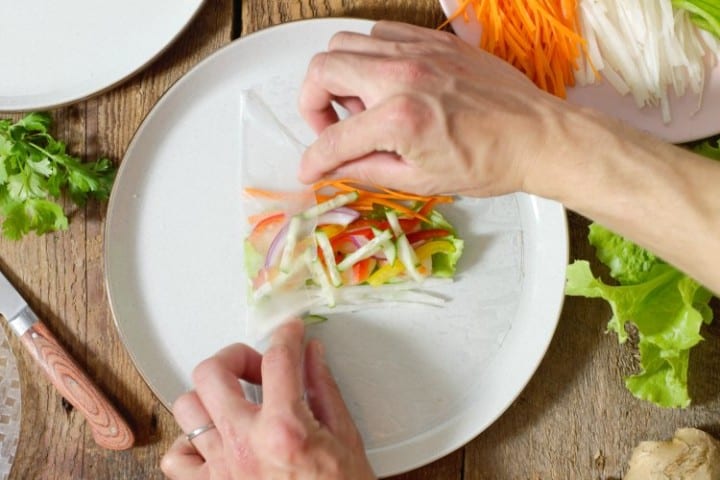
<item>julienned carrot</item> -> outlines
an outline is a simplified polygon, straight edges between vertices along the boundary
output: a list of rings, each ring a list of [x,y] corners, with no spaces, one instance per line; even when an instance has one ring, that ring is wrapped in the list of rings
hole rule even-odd
[[[421,202],[425,204],[431,201],[446,203],[452,202],[452,197],[446,196],[424,196],[402,192],[382,187],[374,187],[376,190],[368,190],[362,187],[355,181],[351,179],[341,179],[337,180],[326,180],[316,186],[318,190],[330,187],[343,191],[353,190],[358,192],[359,196],[358,200],[348,205],[349,207],[364,210],[372,210],[375,205],[381,205],[397,211],[411,218],[417,218],[428,223],[427,213],[421,213],[406,206],[401,202],[410,201]]]
[[[436,198],[432,198],[426,202],[425,203],[418,211],[418,214],[425,216],[429,215],[432,211],[437,203],[438,203]]]
[[[372,210],[374,204],[381,205],[390,208],[411,218],[418,218],[423,221],[430,222],[427,218],[420,214],[416,211],[397,202],[395,202],[382,198],[362,199],[362,198],[357,201],[347,205],[352,208]]]
[[[366,195],[375,198],[379,198],[401,200],[410,200],[414,201],[425,202],[434,197],[438,203],[450,203],[453,201],[452,197],[440,195],[438,196],[426,196],[403,192],[379,186],[373,186],[374,190],[369,190],[363,186],[363,184],[355,180],[348,178],[342,178],[340,179],[329,179],[316,182],[313,186],[314,191],[319,191],[325,188],[332,188],[343,191],[357,191],[362,196]]]
[[[470,6],[474,12],[474,18],[481,25],[482,31],[480,42],[480,47],[507,61],[523,72],[539,87],[562,98],[566,97],[566,88],[575,84],[574,71],[578,69],[579,61],[582,56],[587,57],[586,43],[579,32],[578,9],[578,0],[461,0],[455,12],[439,27],[441,28],[462,15],[468,22]]]
[[[247,187],[243,190],[245,194],[251,197],[259,198],[272,199],[277,200],[289,197],[290,195],[289,193],[285,192],[274,191],[256,188],[251,187]]]
[[[270,200],[290,200],[294,198],[297,199],[309,197],[311,194],[307,192],[300,191],[294,192],[275,190],[262,189],[253,187],[245,187],[243,191],[245,195],[255,198],[260,198]]]
[[[410,218],[416,218],[425,222],[429,221],[427,217],[435,203],[451,203],[454,199],[449,196],[426,196],[408,193],[377,186],[370,190],[364,187],[358,181],[347,178],[341,179],[328,179],[317,182],[312,186],[318,203],[331,199],[333,195],[320,192],[329,189],[344,192],[358,192],[357,200],[346,206],[364,211],[372,211],[377,204],[394,210]],[[253,197],[274,200],[290,200],[294,197],[301,197],[306,194],[295,192],[282,192],[249,187],[244,189],[245,194]],[[403,202],[418,202],[424,205],[417,211],[407,206]]]

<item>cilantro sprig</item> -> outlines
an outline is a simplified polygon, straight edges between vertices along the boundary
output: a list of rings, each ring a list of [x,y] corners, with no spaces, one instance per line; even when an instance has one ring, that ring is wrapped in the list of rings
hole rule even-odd
[[[32,231],[39,235],[68,228],[68,218],[57,200],[65,193],[77,206],[84,206],[88,199],[106,200],[109,196],[116,170],[112,163],[106,158],[101,158],[94,162],[83,162],[67,152],[65,143],[56,139],[49,133],[52,121],[49,114],[36,112],[27,115],[15,123],[8,119],[0,119],[0,214],[3,236],[16,241]]]

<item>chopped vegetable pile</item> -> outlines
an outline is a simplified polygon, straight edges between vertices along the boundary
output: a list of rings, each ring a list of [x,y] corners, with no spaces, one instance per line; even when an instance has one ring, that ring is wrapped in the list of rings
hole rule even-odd
[[[708,45],[692,22],[687,12],[674,10],[670,0],[594,0],[581,2],[583,32],[589,43],[589,63],[593,68],[586,67],[576,73],[580,84],[594,83],[597,71],[621,94],[631,93],[638,108],[648,105],[660,105],[664,122],[671,121],[669,91],[673,90],[678,97],[690,92],[700,98],[706,77],[705,57],[708,51]]]
[[[672,89],[678,97],[690,92],[700,97],[705,81],[708,58],[713,66],[720,48],[720,6],[713,0],[459,0],[457,8],[445,24],[461,16],[467,21],[477,21],[482,29],[480,47],[504,59],[526,74],[539,87],[564,99],[568,86],[592,84],[604,79],[621,94],[632,94],[638,107],[660,105],[665,123],[671,120],[667,91]]]
[[[626,386],[633,395],[663,407],[687,407],[691,401],[687,384],[690,350],[703,339],[700,334],[701,325],[712,322],[712,311],[709,305],[712,294],[692,279],[646,250],[596,224],[591,224],[589,236],[590,243],[595,247],[598,259],[610,269],[610,275],[620,285],[609,285],[593,275],[587,260],[577,260],[567,268],[566,294],[605,299],[612,306],[613,316],[608,325],[608,330],[617,334],[620,343],[625,343],[630,338],[625,326],[632,324],[636,329],[640,361],[640,372],[625,379]],[[720,147],[716,141],[700,143],[694,150],[711,158],[720,159]]]
[[[312,306],[333,309],[343,305],[368,303],[386,298],[393,300],[438,305],[444,302],[439,298],[412,289],[429,277],[452,279],[463,248],[463,241],[459,239],[453,226],[435,209],[436,205],[452,202],[452,198],[445,196],[425,197],[382,188],[366,188],[349,179],[323,181],[314,185],[316,204],[302,211],[291,214],[284,210],[267,211],[249,218],[252,228],[245,242],[246,269],[251,280],[253,301],[258,302],[278,292],[304,290],[311,293]],[[286,195],[290,201],[293,195],[248,188],[244,192],[254,198],[278,199]]]
[[[17,240],[33,230],[38,235],[67,228],[68,220],[60,204],[56,202],[65,191],[76,205],[84,205],[89,198],[104,200],[109,197],[116,169],[108,159],[102,158],[95,162],[85,163],[66,152],[66,145],[50,136],[51,118],[47,113],[31,113],[15,123],[8,119],[0,119],[0,214],[3,218],[2,231],[6,238]]]
[[[480,47],[506,60],[524,73],[542,89],[564,98],[566,94],[566,86],[575,84],[573,71],[578,69],[578,60],[581,56],[585,43],[579,32],[577,0],[548,1],[544,0],[495,0],[487,1],[463,0],[454,14],[448,18],[447,23],[462,15],[467,16],[467,7],[473,6],[476,18],[483,27]]]

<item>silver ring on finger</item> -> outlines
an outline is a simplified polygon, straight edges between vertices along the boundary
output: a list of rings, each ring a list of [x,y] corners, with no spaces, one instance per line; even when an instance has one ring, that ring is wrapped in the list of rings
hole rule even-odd
[[[194,429],[188,433],[186,435],[187,440],[192,444],[193,439],[211,430],[217,428],[212,422]]]

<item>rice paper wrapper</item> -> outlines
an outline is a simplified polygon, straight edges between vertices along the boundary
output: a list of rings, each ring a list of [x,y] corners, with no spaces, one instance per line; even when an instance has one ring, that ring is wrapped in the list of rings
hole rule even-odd
[[[312,220],[292,221],[295,216],[315,205],[315,193],[297,180],[298,165],[306,145],[298,138],[309,135],[300,128],[303,124],[294,105],[273,104],[274,98],[288,98],[272,93],[282,85],[279,81],[241,92],[241,198],[243,214],[246,218],[243,245],[245,256],[246,296],[248,303],[246,326],[246,341],[261,348],[274,329],[291,318],[308,311],[311,301],[305,282],[310,275],[309,264],[316,254],[313,233],[315,226]]]

